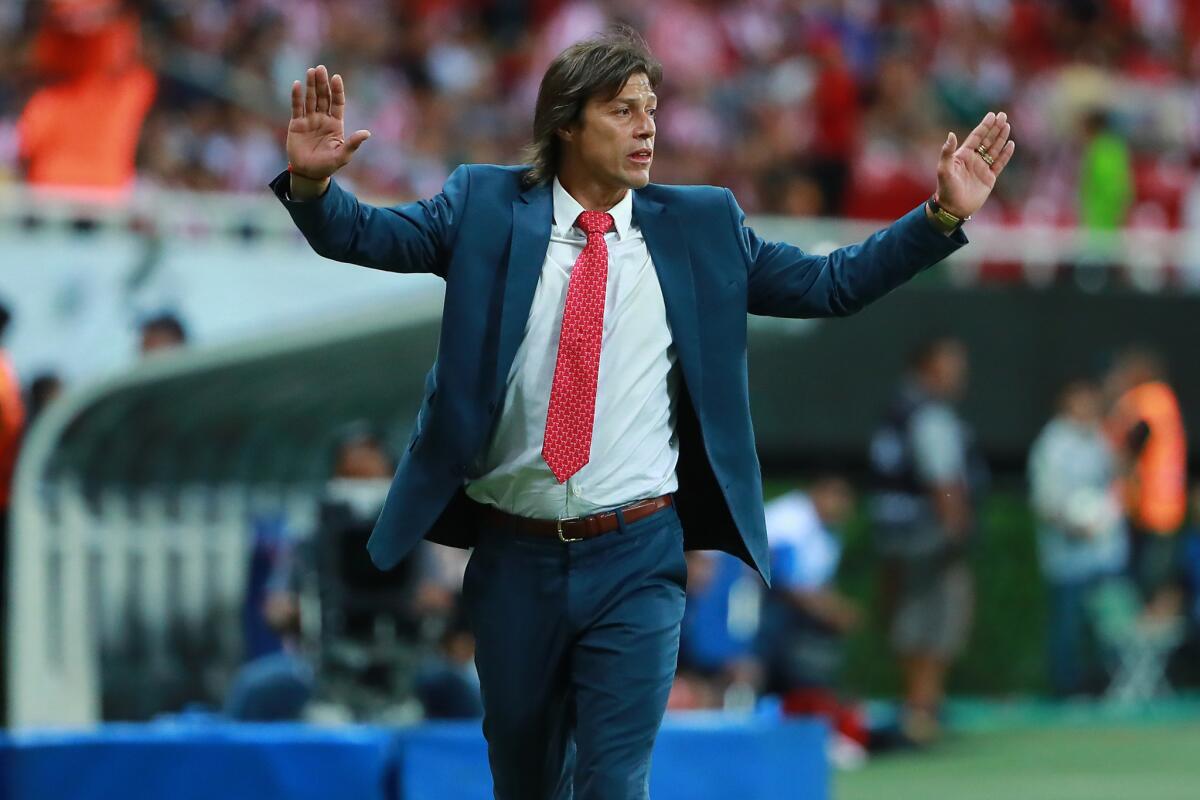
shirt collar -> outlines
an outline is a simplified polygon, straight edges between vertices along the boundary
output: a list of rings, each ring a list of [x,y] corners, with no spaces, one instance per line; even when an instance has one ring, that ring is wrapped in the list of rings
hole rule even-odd
[[[565,189],[556,176],[553,180],[553,204],[554,224],[561,231],[565,232],[571,230],[580,214],[585,210]],[[632,212],[633,190],[629,189],[617,204],[608,210],[615,222],[615,230],[619,240],[624,240],[629,234],[632,223]]]

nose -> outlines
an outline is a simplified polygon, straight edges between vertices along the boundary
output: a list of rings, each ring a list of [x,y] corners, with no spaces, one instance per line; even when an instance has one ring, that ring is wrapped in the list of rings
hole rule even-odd
[[[639,123],[635,131],[635,137],[641,140],[647,140],[652,139],[655,133],[655,123],[654,118],[649,114],[644,112],[639,115]]]

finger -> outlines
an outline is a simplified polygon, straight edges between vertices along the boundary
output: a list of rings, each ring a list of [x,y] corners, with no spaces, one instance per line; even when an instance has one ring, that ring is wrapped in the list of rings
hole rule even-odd
[[[331,79],[331,91],[332,95],[330,112],[334,118],[340,120],[344,119],[345,97],[344,82],[340,74],[334,74]]]
[[[991,169],[995,175],[999,175],[1011,159],[1015,150],[1015,141],[1009,140],[1000,153]]]
[[[306,116],[315,113],[316,109],[316,70],[310,67],[306,72],[305,112]]]
[[[994,122],[985,135],[982,142],[983,146],[991,152],[999,150],[1002,146],[1003,142],[998,143],[999,137],[1007,123],[1007,116],[1005,112],[1000,112],[996,117]]]
[[[302,87],[299,80],[293,82],[291,89],[291,119],[303,118],[304,114],[304,96]]]
[[[1000,153],[1004,148],[1009,140],[1011,132],[1011,126],[1007,121],[1001,127],[992,141],[987,144],[990,153],[996,154]]]
[[[953,131],[950,131],[946,140],[943,145],[940,156],[940,161],[944,163],[949,162],[952,158],[954,153],[957,149],[957,141],[956,136]]]
[[[324,65],[318,65],[316,72],[316,111],[319,113],[328,113],[330,106],[330,89],[328,73]]]
[[[371,135],[368,130],[358,130],[347,139],[344,146],[345,152],[342,164],[347,163],[353,156],[359,148]]]
[[[985,135],[990,129],[995,120],[995,116],[992,112],[988,112],[983,119],[967,137],[964,141],[963,146],[973,150],[981,144]]]

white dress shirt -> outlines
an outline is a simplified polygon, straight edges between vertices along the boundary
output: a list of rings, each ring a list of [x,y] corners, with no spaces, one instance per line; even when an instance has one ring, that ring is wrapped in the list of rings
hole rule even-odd
[[[656,272],[640,229],[632,223],[632,190],[609,211],[616,225],[605,237],[609,258],[604,320],[590,461],[564,483],[558,483],[541,455],[564,307],[571,271],[587,240],[573,224],[585,209],[554,179],[553,186],[554,226],[524,332],[507,379],[504,404],[494,433],[465,488],[468,497],[515,515],[544,519],[582,516],[677,490],[678,445],[675,433],[678,378],[677,357]]]

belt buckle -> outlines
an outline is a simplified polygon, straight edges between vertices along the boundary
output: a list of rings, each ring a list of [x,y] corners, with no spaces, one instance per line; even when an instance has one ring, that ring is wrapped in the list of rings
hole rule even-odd
[[[561,518],[556,520],[556,530],[558,538],[563,542],[566,543],[582,541],[584,537],[570,538],[564,536],[563,529],[563,522],[572,522],[581,519],[581,517],[576,516],[574,517]]]

